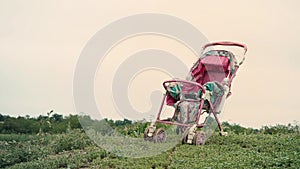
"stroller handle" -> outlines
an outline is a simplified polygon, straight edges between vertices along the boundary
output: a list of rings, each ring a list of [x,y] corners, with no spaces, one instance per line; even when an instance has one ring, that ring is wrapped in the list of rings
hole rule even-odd
[[[202,91],[204,95],[205,92],[205,88],[200,84],[192,81],[182,80],[178,80],[180,79],[176,80],[171,80],[165,81],[163,82],[163,86],[167,91],[167,83],[175,82],[179,82],[192,84],[198,86]]]
[[[206,44],[202,49],[203,52],[207,47],[219,45],[224,46],[235,46],[240,47],[244,49],[244,55],[246,54],[247,50],[247,46],[244,44],[238,43],[227,41],[223,41],[219,42],[214,42]]]

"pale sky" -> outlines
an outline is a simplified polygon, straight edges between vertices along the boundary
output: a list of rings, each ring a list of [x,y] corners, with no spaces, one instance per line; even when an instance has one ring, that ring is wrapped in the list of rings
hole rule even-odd
[[[77,60],[82,50],[90,38],[99,30],[115,20],[135,14],[146,13],[159,13],[166,14],[180,18],[192,24],[206,36],[209,41],[228,40],[240,42],[247,44],[249,49],[246,60],[233,83],[232,90],[233,94],[227,101],[221,120],[252,127],[258,127],[265,125],[285,124],[300,120],[299,104],[300,66],[298,67],[300,50],[299,46],[300,32],[299,17],[300,19],[299,1],[295,0],[281,1],[277,0],[261,1],[217,1],[213,2],[203,1],[150,1],[146,0],[126,1],[113,0],[109,1],[79,1],[75,0],[29,1],[1,0],[0,6],[0,113],[16,116],[28,114],[32,116],[43,114],[52,109],[62,114],[76,113],[73,101],[72,82]],[[113,63],[112,68],[116,68],[128,55],[147,48],[160,48],[176,55],[186,63],[192,65],[196,59],[193,53],[173,40],[165,38],[152,36],[143,36],[129,39],[115,47],[107,56],[107,64],[103,64],[103,69]],[[156,89],[161,89],[161,81],[167,79],[168,75],[155,72],[142,74],[151,80],[145,90],[140,89],[137,81],[143,77],[136,78],[136,82],[131,85],[129,92],[133,107],[145,112],[149,107],[149,91]],[[103,99],[106,94],[109,98],[109,93],[104,94],[94,93],[99,101],[107,101],[107,105],[113,105],[109,99]],[[107,85],[113,74],[101,75],[100,71],[95,79],[108,79]],[[104,109],[110,111],[109,106]]]

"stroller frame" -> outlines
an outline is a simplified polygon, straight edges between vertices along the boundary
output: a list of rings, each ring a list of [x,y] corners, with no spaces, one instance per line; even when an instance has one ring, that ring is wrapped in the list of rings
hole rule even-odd
[[[163,128],[156,129],[155,123],[161,123],[166,124],[175,125],[187,128],[187,129],[183,134],[182,142],[184,143],[200,145],[204,144],[205,140],[205,136],[203,132],[195,131],[199,128],[203,128],[206,124],[207,120],[209,116],[207,116],[203,122],[199,124],[200,119],[201,115],[205,112],[209,113],[210,116],[212,113],[217,123],[220,132],[219,132],[221,136],[225,136],[228,134],[225,132],[223,132],[223,129],[214,107],[210,100],[205,97],[207,92],[203,84],[196,82],[198,80],[193,81],[183,80],[179,80],[174,80],[163,81],[163,87],[165,88],[166,92],[163,97],[158,113],[155,119],[151,124],[151,125],[147,127],[144,133],[144,139],[148,141],[159,142],[164,142],[166,139],[166,134]],[[201,95],[198,100],[192,99],[183,99],[178,100],[177,105],[183,102],[187,102],[189,103],[194,102],[199,103],[199,106],[195,123],[193,124],[187,124],[173,121],[175,116],[176,110],[175,108],[174,114],[172,118],[165,119],[161,119],[161,114],[167,98],[167,91],[168,93],[167,87],[169,84],[174,82],[181,83],[196,86],[202,91]],[[240,65],[242,64],[245,59],[245,55],[247,51],[247,46],[243,44],[233,42],[223,41],[221,42],[215,42],[206,44],[202,49],[201,54],[202,56],[206,48],[212,46],[234,46],[243,48],[244,52],[242,61],[238,63],[236,62],[234,66],[234,72],[229,71],[229,72],[226,78],[226,84],[229,90],[226,94],[226,99],[231,95],[230,88],[233,80],[238,70]],[[196,63],[201,61],[201,56]],[[209,104],[205,106],[205,101]],[[190,74],[193,69],[194,65],[190,71]],[[186,114],[189,116],[189,113]]]

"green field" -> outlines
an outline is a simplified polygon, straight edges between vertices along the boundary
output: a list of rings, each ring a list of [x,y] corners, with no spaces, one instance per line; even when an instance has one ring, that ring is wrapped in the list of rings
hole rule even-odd
[[[96,146],[85,134],[82,130],[78,129],[67,130],[67,132],[58,134],[44,134],[40,135],[34,134],[0,134],[0,168],[24,169],[45,168],[129,168],[300,168],[300,135],[298,126],[291,127],[285,126],[265,127],[259,130],[250,129],[246,129],[236,125],[230,125],[226,122],[229,136],[225,137],[221,137],[216,133],[208,139],[204,146],[185,145],[179,144],[171,149],[156,156],[144,158],[135,158],[119,157]]]

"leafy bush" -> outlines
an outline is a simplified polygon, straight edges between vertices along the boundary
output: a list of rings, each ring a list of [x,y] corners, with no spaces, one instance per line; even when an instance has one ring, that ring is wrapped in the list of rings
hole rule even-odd
[[[53,152],[57,154],[57,153],[65,151],[73,150],[78,149],[82,149],[88,146],[93,145],[93,143],[84,133],[79,130],[70,130],[72,131],[65,133],[67,134],[62,134],[56,135],[55,141],[52,142],[52,148]]]
[[[263,126],[260,131],[262,132],[260,133],[269,134],[284,134],[295,133],[299,133],[300,135],[300,127],[298,125],[294,125],[288,124],[287,126],[285,125],[279,125],[279,124],[275,126]]]

